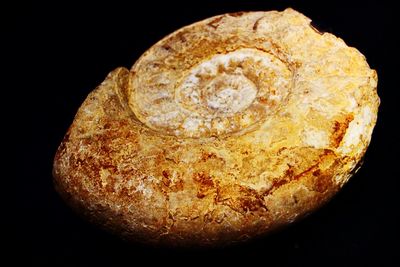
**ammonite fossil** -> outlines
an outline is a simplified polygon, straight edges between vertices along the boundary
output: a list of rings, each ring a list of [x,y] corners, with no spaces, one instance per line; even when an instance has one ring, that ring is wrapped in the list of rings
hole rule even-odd
[[[154,244],[206,246],[231,243],[267,233],[276,228],[289,223],[320,206],[336,193],[355,171],[368,146],[377,116],[379,101],[376,91],[377,81],[376,71],[370,69],[363,55],[332,34],[319,32],[310,25],[310,19],[291,9],[280,12],[254,12],[227,14],[210,18],[182,28],[159,41],[139,58],[130,70],[119,68],[111,72],[103,83],[89,95],[79,110],[55,157],[54,172],[56,188],[69,204],[92,221],[128,239]]]

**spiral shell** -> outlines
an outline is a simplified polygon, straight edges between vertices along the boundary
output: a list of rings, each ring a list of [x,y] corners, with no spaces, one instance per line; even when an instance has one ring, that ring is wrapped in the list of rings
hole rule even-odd
[[[265,117],[273,113],[283,105],[291,89],[291,83],[293,75],[290,66],[270,51],[264,51],[253,46],[246,46],[246,42],[241,43],[238,39],[226,52],[224,45],[227,36],[215,35],[223,40],[213,39],[220,47],[208,42],[190,43],[184,47],[175,48],[171,47],[175,42],[173,35],[152,48],[151,52],[140,59],[133,69],[134,75],[131,85],[130,105],[140,120],[150,128],[178,136],[187,137],[201,137],[218,136],[243,130],[257,122],[263,121]],[[187,57],[183,54],[190,54],[197,49],[203,51],[194,58]],[[182,31],[180,37],[190,39],[191,35],[186,37]],[[160,58],[154,60],[154,53]],[[158,65],[157,61],[166,62]],[[172,52],[165,53],[166,48]],[[179,61],[179,65],[174,64]]]
[[[207,19],[183,28],[162,39],[139,58],[129,72],[125,67],[113,71],[101,85],[90,94],[80,109],[55,158],[54,169],[56,187],[69,203],[93,221],[127,238],[148,243],[175,245],[212,245],[228,243],[266,233],[277,227],[291,222],[322,205],[344,184],[357,169],[369,143],[377,117],[379,99],[376,92],[377,73],[369,67],[363,55],[354,48],[349,47],[340,39],[328,33],[320,33],[310,26],[310,19],[291,9],[281,12],[255,12],[227,14]]]

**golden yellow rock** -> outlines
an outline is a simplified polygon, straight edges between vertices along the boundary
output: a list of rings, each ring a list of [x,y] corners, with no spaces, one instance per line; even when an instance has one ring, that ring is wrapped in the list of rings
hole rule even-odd
[[[207,19],[181,29],[164,38],[143,54],[130,70],[119,68],[110,73],[106,80],[87,97],[57,152],[54,163],[54,176],[57,189],[67,202],[94,222],[129,239],[147,243],[177,245],[218,245],[246,239],[269,232],[273,229],[293,221],[323,204],[349,179],[367,148],[377,116],[379,101],[376,91],[377,81],[376,71],[370,69],[363,55],[354,48],[349,47],[340,39],[329,33],[320,33],[310,26],[310,19],[291,9],[280,12],[255,12],[227,14]]]

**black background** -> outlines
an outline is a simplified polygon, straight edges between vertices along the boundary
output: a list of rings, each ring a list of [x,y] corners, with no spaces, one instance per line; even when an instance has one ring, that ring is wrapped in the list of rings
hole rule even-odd
[[[398,86],[394,72],[398,50],[394,37],[397,33],[394,5],[380,1],[253,1],[156,1],[132,1],[124,2],[113,1],[106,4],[94,2],[90,4],[63,2],[41,4],[16,2],[11,6],[1,7],[1,26],[5,74],[6,85],[2,88],[3,134],[10,135],[11,139],[4,139],[4,146],[11,150],[5,154],[12,162],[2,167],[10,173],[3,180],[14,182],[12,186],[3,186],[5,233],[6,253],[14,263],[24,261],[34,266],[134,266],[161,261],[165,264],[226,264],[230,263],[259,264],[263,266],[328,266],[366,266],[370,265],[395,266],[397,262],[396,254],[399,250],[398,211],[398,173],[395,153],[399,147],[396,131],[397,118]],[[362,168],[333,200],[311,216],[281,231],[264,238],[237,246],[211,250],[173,250],[144,247],[136,244],[128,244],[109,234],[92,226],[74,214],[61,200],[53,189],[51,171],[54,154],[76,112],[88,93],[98,85],[111,70],[119,66],[130,67],[143,52],[162,37],[183,26],[214,15],[230,12],[253,10],[281,10],[291,6],[314,20],[313,24],[321,30],[331,32],[345,40],[348,45],[356,47],[366,56],[371,67],[377,70],[379,78],[378,93],[382,101],[377,125]]]

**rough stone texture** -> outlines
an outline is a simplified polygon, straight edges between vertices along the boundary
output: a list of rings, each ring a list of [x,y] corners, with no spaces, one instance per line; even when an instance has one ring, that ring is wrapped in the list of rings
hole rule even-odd
[[[310,19],[291,9],[280,12],[255,12],[228,14],[207,19],[181,29],[164,38],[142,55],[129,72],[125,67],[114,70],[100,86],[90,94],[80,108],[55,157],[54,172],[56,188],[68,203],[92,221],[129,239],[153,244],[206,246],[230,243],[263,234],[293,221],[323,204],[349,179],[366,150],[376,121],[379,99],[376,92],[377,80],[376,72],[370,69],[362,54],[331,34],[317,32],[310,24]]]

